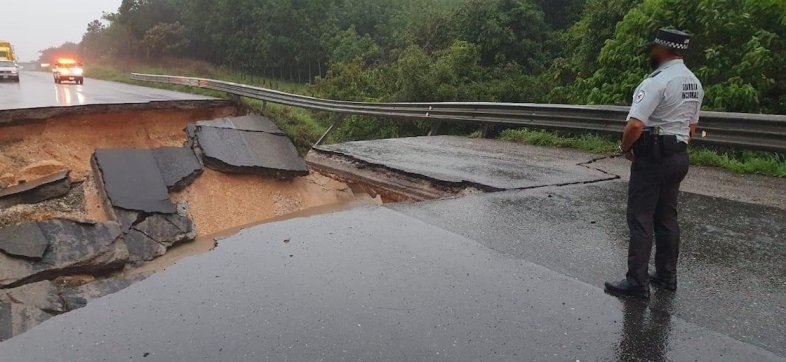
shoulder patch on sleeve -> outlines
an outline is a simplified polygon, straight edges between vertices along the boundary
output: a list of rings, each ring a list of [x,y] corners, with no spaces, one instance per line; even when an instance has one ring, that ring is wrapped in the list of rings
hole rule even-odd
[[[646,95],[646,91],[642,89],[642,90],[639,91],[634,98],[634,102],[637,103],[639,103],[645,99]]]

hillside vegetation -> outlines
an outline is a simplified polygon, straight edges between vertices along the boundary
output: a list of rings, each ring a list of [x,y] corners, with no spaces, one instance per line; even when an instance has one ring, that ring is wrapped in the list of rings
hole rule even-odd
[[[704,107],[709,110],[786,114],[786,2],[782,0],[301,0],[124,0],[118,10],[90,23],[81,43],[63,45],[93,63],[116,64],[118,59],[155,65],[168,58],[187,59],[203,62],[231,74],[244,74],[249,83],[305,85],[296,91],[333,99],[369,101],[482,101],[590,104],[628,104],[635,86],[650,72],[642,49],[659,27],[677,28],[696,34],[686,61],[704,83],[707,95]],[[419,135],[428,132],[428,123],[393,124],[363,117],[348,117],[333,138],[343,140]],[[469,134],[473,129],[458,127],[446,131]],[[313,113],[308,116],[310,124],[327,124],[326,120],[313,121]],[[55,48],[43,51],[44,58],[60,50]]]

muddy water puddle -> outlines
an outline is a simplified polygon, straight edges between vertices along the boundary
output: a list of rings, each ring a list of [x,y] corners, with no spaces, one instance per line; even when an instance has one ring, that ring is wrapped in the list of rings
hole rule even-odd
[[[212,234],[199,236],[194,241],[171,248],[164,256],[140,266],[130,266],[117,275],[124,277],[134,277],[140,275],[147,275],[165,270],[185,258],[210,252],[224,240],[246,229],[256,226],[298,218],[314,216],[344,211],[359,207],[376,206],[382,205],[381,197],[373,198],[364,194],[359,194],[353,199],[332,204],[317,206],[305,209],[280,216],[262,220],[244,225],[234,227]]]

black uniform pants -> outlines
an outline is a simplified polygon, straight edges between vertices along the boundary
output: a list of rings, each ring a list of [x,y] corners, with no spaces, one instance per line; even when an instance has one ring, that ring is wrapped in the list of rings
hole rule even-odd
[[[679,188],[688,171],[689,163],[687,152],[679,152],[655,158],[637,158],[632,164],[628,199],[627,218],[630,234],[627,280],[634,285],[644,286],[649,282],[648,269],[654,235],[656,242],[656,270],[659,276],[665,278],[676,276],[676,270],[679,253],[680,237],[677,209]]]

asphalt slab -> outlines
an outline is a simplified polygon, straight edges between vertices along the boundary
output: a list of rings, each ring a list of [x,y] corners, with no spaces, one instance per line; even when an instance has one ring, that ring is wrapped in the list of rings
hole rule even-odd
[[[141,211],[151,213],[155,212],[171,214],[177,212],[176,207],[170,200],[167,187],[152,151],[148,149],[100,149],[95,152],[94,158],[96,167],[99,169],[104,191],[112,206],[123,209]]]
[[[159,361],[366,360],[390,361],[411,360],[454,361],[500,360],[504,361],[631,360],[779,361],[780,357],[758,347],[734,339],[701,326],[660,312],[658,308],[607,296],[599,288],[522,259],[499,253],[474,241],[386,208],[368,208],[253,227],[225,240],[210,254],[193,257],[122,291],[93,302],[82,309],[53,318],[30,332],[0,344],[4,362],[41,360],[54,361],[141,360]],[[656,296],[653,305],[670,304],[669,295]]]
[[[268,176],[277,176],[282,178],[307,175],[309,171],[304,160],[300,156],[291,140],[285,136],[263,132],[213,127],[197,126],[195,130],[195,136],[204,161],[206,166],[224,172],[258,174]]]
[[[317,151],[340,155],[372,165],[385,167],[403,173],[427,178],[436,182],[495,190],[524,189],[559,184],[589,183],[612,179],[617,177],[578,164],[586,158],[579,152],[564,151],[557,154],[546,149],[535,149],[517,144],[484,139],[469,139],[464,137],[444,136],[435,136],[352,142],[317,147]]]
[[[155,160],[164,181],[169,191],[178,191],[183,189],[201,174],[203,167],[200,161],[195,154],[193,148],[183,147],[165,147],[161,148],[152,149],[152,155]]]
[[[248,131],[264,132],[272,134],[284,135],[283,131],[278,128],[273,121],[266,117],[258,115],[245,115],[247,116],[231,117],[207,121],[200,121],[196,122],[196,125],[202,127],[209,127],[235,129],[239,130]]]

